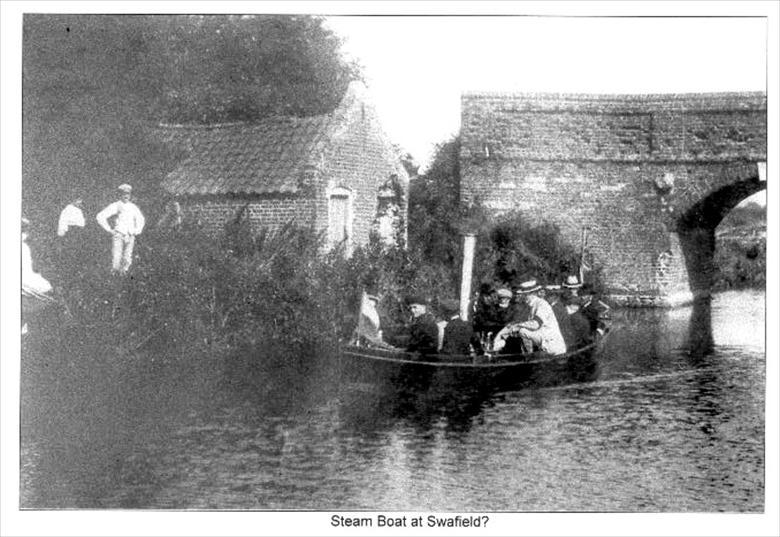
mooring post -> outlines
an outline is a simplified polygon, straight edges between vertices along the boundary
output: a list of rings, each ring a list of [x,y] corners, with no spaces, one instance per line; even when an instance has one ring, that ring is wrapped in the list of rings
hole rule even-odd
[[[461,284],[460,297],[460,315],[462,320],[468,320],[469,316],[469,310],[472,274],[476,238],[476,234],[464,234],[463,249],[463,258]]]

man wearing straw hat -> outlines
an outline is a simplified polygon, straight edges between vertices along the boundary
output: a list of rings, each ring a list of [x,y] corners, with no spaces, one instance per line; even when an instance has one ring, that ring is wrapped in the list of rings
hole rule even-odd
[[[129,184],[123,184],[118,187],[121,199],[109,205],[97,215],[96,219],[100,226],[112,235],[112,272],[116,274],[126,274],[131,266],[135,237],[141,233],[145,224],[145,219],[139,208],[130,201],[132,188]],[[115,217],[113,228],[109,223],[108,219]]]
[[[544,352],[555,355],[565,354],[566,346],[558,325],[555,315],[550,305],[539,294],[543,287],[534,279],[521,283],[517,290],[518,298],[528,307],[528,314],[525,321],[511,323],[498,333],[494,345],[494,350],[501,350],[509,337],[516,337],[520,338],[524,352],[532,352],[538,349]]]

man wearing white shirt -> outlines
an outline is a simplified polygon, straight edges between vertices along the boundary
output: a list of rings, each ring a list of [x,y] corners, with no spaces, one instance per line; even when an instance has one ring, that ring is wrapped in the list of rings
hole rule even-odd
[[[60,215],[58,225],[58,229],[57,233],[59,237],[64,237],[71,227],[75,227],[84,228],[85,224],[84,216],[81,208],[83,201],[81,198],[76,198],[64,208]]]
[[[524,303],[528,311],[527,319],[524,321],[511,323],[498,333],[494,346],[494,350],[500,350],[505,344],[506,339],[510,337],[520,337],[524,352],[532,352],[537,349],[553,355],[561,355],[566,353],[566,346],[554,313],[551,306],[538,294],[543,288],[534,280],[530,280],[520,284],[517,291],[519,299]]]
[[[83,250],[85,220],[82,210],[83,199],[76,197],[62,211],[59,218],[57,232],[58,238],[57,247],[59,262],[59,274],[62,279],[63,283],[73,279],[79,272],[84,259]]]
[[[131,264],[135,237],[141,233],[145,224],[145,219],[139,208],[130,201],[132,189],[130,185],[124,184],[117,187],[121,194],[120,200],[110,204],[96,216],[97,221],[101,227],[112,235],[112,272],[126,274]],[[115,217],[113,228],[109,223],[108,219]]]

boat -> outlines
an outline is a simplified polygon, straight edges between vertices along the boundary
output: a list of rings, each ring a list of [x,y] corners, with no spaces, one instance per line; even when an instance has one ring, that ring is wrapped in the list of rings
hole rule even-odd
[[[526,354],[514,354],[448,355],[438,354],[422,355],[397,349],[374,348],[370,346],[346,345],[341,348],[342,370],[352,382],[365,383],[403,388],[428,388],[434,385],[438,387],[513,388],[529,385],[546,386],[568,382],[585,381],[596,373],[598,363],[596,359],[609,334],[608,330],[603,334],[598,334],[594,341],[585,346],[560,355],[552,355],[542,352]]]
[[[432,385],[448,387],[487,389],[521,386],[525,384],[546,385],[585,380],[593,375],[597,368],[596,356],[603,346],[609,334],[609,327],[605,326],[592,332],[589,344],[560,355],[553,355],[543,352],[520,354],[505,354],[491,351],[466,355],[428,354],[421,355],[393,347],[382,340],[378,314],[375,309],[377,299],[363,291],[357,326],[352,342],[341,347],[342,374],[359,385],[369,384],[413,388],[428,388]],[[474,234],[465,234],[464,239],[464,259],[462,267],[460,302],[460,317],[468,320],[470,289],[475,242]]]

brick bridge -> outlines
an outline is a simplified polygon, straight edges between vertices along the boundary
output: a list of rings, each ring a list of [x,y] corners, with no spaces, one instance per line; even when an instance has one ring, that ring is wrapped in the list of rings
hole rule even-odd
[[[766,187],[766,94],[760,93],[657,95],[478,94],[465,94],[462,99],[461,155],[461,200],[466,203],[478,201],[498,213],[516,210],[537,222],[548,221],[556,223],[569,243],[579,248],[584,228],[588,230],[587,250],[591,260],[602,267],[604,280],[613,301],[632,306],[674,306],[709,294],[712,281],[716,226],[737,203]]]

